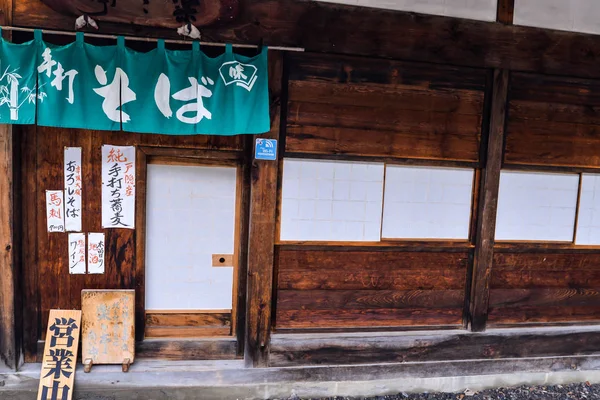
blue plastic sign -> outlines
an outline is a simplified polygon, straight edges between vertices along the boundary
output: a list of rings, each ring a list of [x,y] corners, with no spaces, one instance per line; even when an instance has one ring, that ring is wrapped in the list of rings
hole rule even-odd
[[[265,139],[257,138],[256,141],[255,158],[262,160],[277,160],[277,140],[273,139]]]

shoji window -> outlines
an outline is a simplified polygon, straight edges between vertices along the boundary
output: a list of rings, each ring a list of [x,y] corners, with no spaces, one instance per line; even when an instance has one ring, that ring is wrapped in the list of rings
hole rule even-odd
[[[582,174],[581,185],[581,189],[576,237],[576,244],[587,245],[600,245],[600,175],[596,174]]]
[[[345,162],[298,159],[284,159],[280,235],[280,240],[299,241],[380,241],[384,167],[382,163]]]
[[[469,169],[422,167],[387,165],[386,170],[382,238],[389,238],[458,239],[468,240],[470,221],[474,171]]]
[[[560,241],[573,242],[579,182],[579,174],[572,174],[501,171],[496,228],[496,240]]]

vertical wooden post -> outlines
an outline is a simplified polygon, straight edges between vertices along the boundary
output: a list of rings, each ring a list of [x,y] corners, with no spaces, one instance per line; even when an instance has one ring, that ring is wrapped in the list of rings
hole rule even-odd
[[[514,11],[515,4],[515,0],[498,0],[497,11],[497,21],[504,24],[509,25],[513,25]]]
[[[14,193],[13,181],[14,177],[13,156],[13,130],[11,125],[0,124],[0,356],[9,367],[17,369],[19,360],[19,354],[17,346],[15,315],[15,294],[16,275],[15,266],[13,197]],[[12,0],[0,0],[0,22],[5,25],[12,25]]]
[[[479,207],[475,241],[476,241],[470,299],[470,322],[472,331],[484,331],[486,326],[489,300],[489,286],[492,267],[500,176],[503,153],[509,74],[508,70],[496,70],[494,73],[491,106],[489,136],[487,146],[487,152],[485,168],[482,174],[480,189]]]
[[[245,356],[246,366],[263,367],[267,366],[268,358],[268,349],[271,325],[271,317],[274,257],[278,176],[278,161],[251,160],[250,211],[248,251],[248,268],[246,316]],[[282,54],[277,52],[269,52],[269,86],[271,105],[271,129],[269,133],[255,137],[275,139],[279,140],[280,135],[281,93],[283,63]],[[280,154],[282,149],[278,148]]]

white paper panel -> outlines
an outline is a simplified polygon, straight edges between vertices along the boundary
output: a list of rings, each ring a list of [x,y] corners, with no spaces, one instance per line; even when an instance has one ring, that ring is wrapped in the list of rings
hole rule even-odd
[[[320,0],[327,2],[336,3],[359,6],[379,8],[412,12],[479,20],[490,21],[496,21],[497,0]]]
[[[388,165],[386,170],[382,238],[389,238],[458,239],[468,239],[472,197],[474,171],[470,169],[398,166]]]
[[[86,274],[86,242],[84,233],[68,233],[69,269],[69,274]]]
[[[575,218],[579,179],[578,175],[572,174],[538,173],[501,171],[496,230],[496,240],[572,241],[575,223]]]
[[[124,146],[102,145],[102,228],[125,228],[134,229],[135,215],[135,147],[131,146]]]
[[[93,274],[103,274],[105,271],[105,267],[104,263],[105,259],[105,237],[104,233],[89,233],[88,238],[88,273]]]
[[[597,0],[515,0],[515,4],[514,25],[520,25],[588,33],[600,33],[600,2]]]
[[[576,238],[576,244],[585,245],[596,245],[600,244],[600,175],[596,174],[583,174],[579,208],[577,229]]]
[[[379,241],[382,205],[384,165],[380,163],[368,163],[289,159],[285,159],[283,174],[281,223],[280,236],[281,240],[332,241]]]
[[[236,169],[223,167],[186,166],[149,164],[147,169],[146,284],[145,293],[146,308],[150,310],[183,309],[232,309],[233,267],[212,267],[212,254],[234,254],[234,246],[236,183]]]
[[[48,232],[65,232],[64,221],[64,198],[62,190],[46,190],[46,206],[47,224],[47,228]]]
[[[82,176],[81,147],[65,147],[64,152],[64,177],[65,197],[65,227],[66,231],[71,231],[80,232],[82,228]]]

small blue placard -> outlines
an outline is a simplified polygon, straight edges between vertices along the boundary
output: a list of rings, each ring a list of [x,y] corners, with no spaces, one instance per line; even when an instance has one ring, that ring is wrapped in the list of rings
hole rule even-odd
[[[256,141],[255,158],[262,160],[277,160],[277,140],[273,139],[265,139],[257,138]]]

